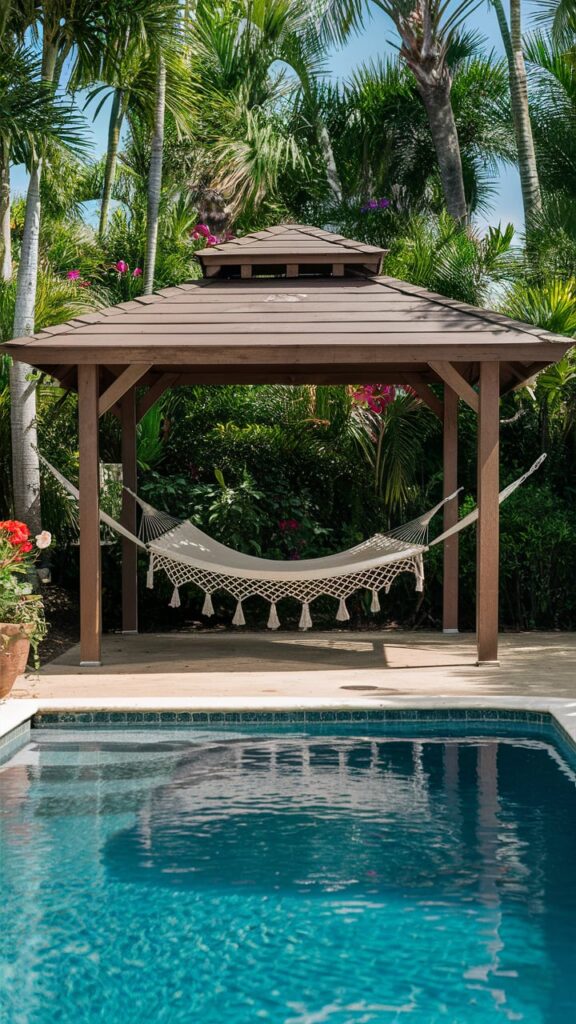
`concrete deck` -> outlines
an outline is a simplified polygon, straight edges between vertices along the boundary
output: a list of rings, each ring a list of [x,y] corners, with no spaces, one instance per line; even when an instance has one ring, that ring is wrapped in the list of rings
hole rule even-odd
[[[78,647],[17,682],[11,697],[17,699],[48,700],[140,698],[242,700],[304,699],[307,703],[359,699],[367,704],[389,698],[405,697],[416,699],[503,697],[576,699],[576,634],[556,633],[509,634],[501,636],[500,667],[476,667],[473,635],[446,636],[429,633],[371,632],[355,633],[345,631],[324,633],[210,633],[125,636],[105,636],[101,667],[80,668]]]

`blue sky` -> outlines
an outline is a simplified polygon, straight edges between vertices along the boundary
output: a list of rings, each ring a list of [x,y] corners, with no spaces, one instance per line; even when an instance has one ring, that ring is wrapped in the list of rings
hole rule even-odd
[[[371,5],[371,16],[362,33],[352,39],[345,47],[333,51],[330,60],[331,71],[335,78],[344,79],[362,62],[393,52],[394,31],[389,20],[381,10]],[[494,198],[493,210],[487,219],[478,219],[478,225],[481,229],[487,222],[492,224],[512,222],[520,231],[523,225],[523,215],[518,174],[515,168],[502,167],[500,175],[497,194]],[[481,31],[488,43],[498,54],[502,53],[501,39],[493,7],[486,0],[468,17],[467,24]],[[109,104],[106,103],[93,125],[94,156],[100,156],[105,150]],[[23,191],[26,186],[26,177],[22,167],[13,168],[12,179],[14,192]]]

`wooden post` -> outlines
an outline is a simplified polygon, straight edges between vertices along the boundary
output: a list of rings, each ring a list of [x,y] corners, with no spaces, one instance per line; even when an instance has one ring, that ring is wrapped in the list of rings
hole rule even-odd
[[[443,473],[443,493],[444,499],[458,488],[458,394],[448,385],[444,386]],[[459,542],[458,533],[444,541],[443,550],[443,632],[449,634],[458,632],[459,556]],[[447,530],[458,522],[458,500],[453,498],[444,508],[443,529]]]
[[[123,484],[135,493],[137,489],[136,407],[136,390],[133,386],[120,400],[122,440],[121,444]],[[138,633],[137,546],[126,538],[122,538],[122,632],[132,634]],[[136,502],[132,496],[123,490],[121,523],[135,535],[137,527]]]
[[[498,605],[499,581],[499,362],[481,362],[480,367],[480,386],[478,430],[478,509],[476,611],[478,655],[478,664],[498,664]]]
[[[101,561],[99,507],[99,417],[98,413],[99,381],[98,365],[82,364],[78,366],[79,473],[80,572],[80,665],[99,665],[101,660]]]

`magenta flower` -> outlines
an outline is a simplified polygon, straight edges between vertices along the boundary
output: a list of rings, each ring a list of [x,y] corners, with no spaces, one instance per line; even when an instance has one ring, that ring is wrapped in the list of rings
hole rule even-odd
[[[209,234],[206,238],[206,245],[209,246],[213,246],[218,244],[218,238],[212,234]]]
[[[71,281],[79,280],[80,276],[80,271],[77,269],[72,269],[67,272],[67,279]]]
[[[193,232],[193,238],[196,234],[197,237],[204,237],[207,239],[211,236],[211,232],[209,227],[203,223],[199,223],[194,226]]]
[[[143,272],[141,268],[137,267],[136,267],[133,272],[132,276],[135,277],[141,277]]]
[[[119,260],[115,265],[115,269],[120,273],[124,273],[128,271],[128,265],[124,260]]]
[[[354,401],[359,404],[366,404],[371,411],[380,414],[384,412],[386,407],[396,398],[396,391],[393,385],[370,384],[362,385],[353,392],[352,396]]]

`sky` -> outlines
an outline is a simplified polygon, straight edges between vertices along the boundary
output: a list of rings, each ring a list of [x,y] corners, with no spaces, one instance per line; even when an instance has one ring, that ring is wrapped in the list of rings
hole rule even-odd
[[[393,43],[395,36],[391,22],[381,10],[371,4],[371,15],[362,32],[353,38],[342,48],[333,50],[329,59],[329,66],[334,79],[346,79],[359,64],[394,52]],[[516,168],[502,166],[491,213],[486,217],[478,217],[477,224],[480,231],[488,224],[513,223],[520,232],[523,226],[523,217],[519,178]],[[488,46],[500,56],[503,52],[501,38],[494,11],[488,0],[481,0],[477,9],[468,16],[467,26],[477,29],[485,36]],[[94,152],[94,157],[98,157],[105,152],[109,106],[107,101],[92,125]],[[26,176],[23,167],[14,167],[11,175],[14,193],[23,192],[26,187]],[[89,121],[92,115],[88,112]]]

